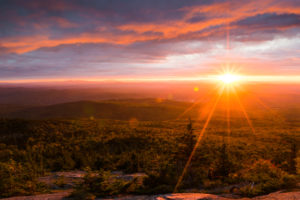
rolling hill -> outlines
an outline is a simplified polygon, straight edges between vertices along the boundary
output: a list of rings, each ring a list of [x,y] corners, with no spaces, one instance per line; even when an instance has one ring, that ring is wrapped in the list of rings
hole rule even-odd
[[[76,119],[89,118],[125,120],[135,119],[145,121],[153,121],[170,120],[175,119],[189,107],[191,103],[171,101],[170,100],[158,101],[154,99],[132,99],[130,100],[126,100],[94,101],[82,101],[57,104],[46,106],[38,106],[30,107],[32,106],[23,107],[17,106],[16,109],[10,108],[11,112],[8,111],[0,113],[1,117],[6,118],[42,119]],[[189,114],[194,115],[196,111],[192,110]]]

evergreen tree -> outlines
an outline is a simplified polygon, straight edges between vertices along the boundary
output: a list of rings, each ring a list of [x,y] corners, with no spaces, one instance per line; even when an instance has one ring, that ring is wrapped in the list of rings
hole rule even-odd
[[[228,177],[228,176],[230,172],[230,163],[228,154],[227,150],[227,146],[225,142],[224,142],[221,148],[220,155],[220,162],[219,171],[220,175],[222,178],[223,179],[227,177]]]
[[[297,172],[297,168],[296,165],[297,165],[296,161],[297,157],[297,144],[294,142],[292,142],[291,145],[290,155],[289,168],[289,173],[294,174],[298,173]]]

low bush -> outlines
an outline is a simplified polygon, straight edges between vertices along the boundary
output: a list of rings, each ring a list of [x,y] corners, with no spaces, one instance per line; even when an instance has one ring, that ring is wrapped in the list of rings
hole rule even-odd
[[[275,191],[279,189],[290,188],[296,186],[297,182],[296,177],[287,173],[273,165],[270,161],[264,160],[260,160],[255,163],[249,168],[241,171],[238,177],[238,182],[243,182],[248,184],[240,188],[240,194],[246,196],[255,196],[269,193]]]
[[[103,171],[103,170],[93,174],[89,172],[84,178],[83,182],[79,184],[76,186],[74,191],[71,195],[70,197],[81,199],[80,198],[86,199],[87,197],[91,198],[93,196],[97,197],[101,197],[115,195],[120,194],[133,193],[137,190],[138,186],[135,179],[128,181],[126,181],[120,178],[112,176],[109,171]]]
[[[4,163],[0,162],[0,197],[18,196],[23,195],[27,195],[36,193],[40,193],[47,192],[49,191],[46,185],[37,181],[36,177],[30,169],[30,168],[22,166],[21,164],[14,161],[15,160],[11,160],[8,162]]]

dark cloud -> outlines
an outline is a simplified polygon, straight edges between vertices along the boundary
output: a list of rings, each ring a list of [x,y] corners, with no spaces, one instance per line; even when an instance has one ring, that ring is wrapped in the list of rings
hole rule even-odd
[[[245,19],[243,19],[235,23],[235,25],[249,28],[260,29],[270,29],[287,28],[291,27],[300,26],[300,15],[292,14],[284,14],[268,13],[264,13],[266,14],[261,14],[254,16],[249,17]]]
[[[5,54],[9,52],[9,49],[6,48],[1,46],[0,44],[0,55],[3,54]]]
[[[203,15],[197,15],[195,16],[194,16],[187,20],[187,22],[194,23],[204,21],[206,19],[208,19]]]

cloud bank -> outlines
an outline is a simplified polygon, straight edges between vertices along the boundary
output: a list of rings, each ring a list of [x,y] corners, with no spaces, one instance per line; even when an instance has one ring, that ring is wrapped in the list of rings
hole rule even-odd
[[[191,0],[153,0],[149,1],[131,0],[93,0],[89,1],[77,0],[45,0],[41,1],[29,0],[2,0],[0,4],[0,79],[25,79],[63,77],[67,78],[96,77],[170,76],[183,75],[189,76],[215,72],[223,64],[227,62],[240,66],[245,73],[282,74],[300,73],[300,4],[295,0],[282,1],[278,0],[246,1],[205,0],[201,1]]]

